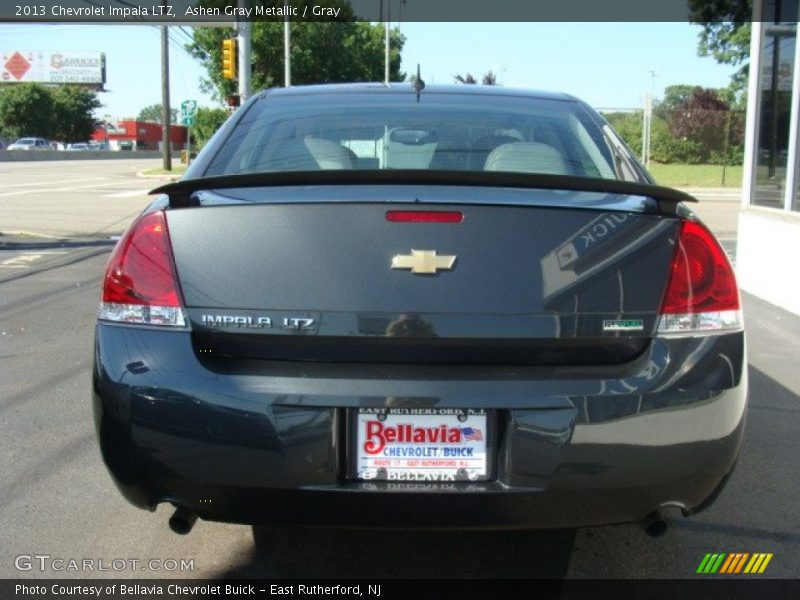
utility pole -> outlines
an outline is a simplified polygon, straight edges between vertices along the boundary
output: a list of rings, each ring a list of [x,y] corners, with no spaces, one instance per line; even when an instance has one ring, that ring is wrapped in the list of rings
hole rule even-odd
[[[385,26],[385,82],[388,86],[390,82],[390,14],[391,0],[387,0],[387,8]]]
[[[238,71],[239,93],[241,104],[251,95],[251,23],[246,19],[239,19],[237,26],[238,50]],[[250,3],[249,0],[238,0],[238,8],[248,8]]]
[[[643,127],[642,146],[642,161],[645,166],[649,168],[650,164],[651,138],[652,113],[653,109],[653,96],[650,94],[646,94],[644,101]]]
[[[170,120],[171,116],[169,86],[169,56],[168,33],[167,25],[161,25],[161,43],[162,67],[161,71],[162,87],[162,143],[163,169],[167,171],[171,171],[171,126]]]
[[[643,121],[642,142],[641,161],[648,169],[650,165],[652,129],[652,118],[655,94],[655,82],[656,72],[653,70],[648,71],[651,77],[651,94],[645,94],[644,102]]]
[[[655,87],[654,83],[656,75],[656,72],[653,70],[649,70],[651,71],[648,71],[651,77],[651,94],[653,98],[654,100],[655,98]]]
[[[288,9],[288,2],[285,6],[286,10],[284,22],[284,83],[285,87],[291,86],[291,68],[290,43],[291,39],[290,28],[290,21]]]

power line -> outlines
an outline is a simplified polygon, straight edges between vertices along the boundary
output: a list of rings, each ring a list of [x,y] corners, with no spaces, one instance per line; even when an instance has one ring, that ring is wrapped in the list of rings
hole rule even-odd
[[[190,42],[194,42],[194,38],[192,34],[186,31],[186,29],[182,26],[178,26],[178,31],[182,33]]]

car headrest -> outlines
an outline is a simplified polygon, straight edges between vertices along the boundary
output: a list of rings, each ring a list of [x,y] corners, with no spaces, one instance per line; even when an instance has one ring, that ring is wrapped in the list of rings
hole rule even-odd
[[[318,138],[307,137],[304,141],[309,152],[322,170],[330,170],[353,169],[352,152],[334,141]]]
[[[486,160],[484,167],[484,171],[500,171],[565,175],[570,174],[567,162],[559,151],[549,145],[536,142],[515,142],[501,145],[491,151]]]

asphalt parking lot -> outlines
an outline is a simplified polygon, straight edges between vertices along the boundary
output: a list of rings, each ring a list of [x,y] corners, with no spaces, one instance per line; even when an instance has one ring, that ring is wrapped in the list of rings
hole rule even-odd
[[[135,176],[137,170],[158,165],[152,161],[90,161],[83,163],[0,163],[0,390],[0,436],[4,441],[0,461],[0,522],[4,523],[0,548],[0,577],[283,577],[469,577],[692,578],[705,553],[713,552],[770,552],[775,555],[763,577],[800,578],[800,476],[796,459],[800,454],[800,380],[796,375],[800,350],[800,318],[745,294],[751,400],[745,444],[738,466],[721,498],[707,511],[689,519],[676,518],[665,537],[649,539],[636,524],[553,532],[398,532],[325,529],[263,530],[265,548],[256,552],[249,527],[200,522],[188,537],[178,537],[167,529],[168,510],[162,507],[153,515],[128,506],[108,478],[96,445],[89,398],[94,316],[99,295],[99,281],[114,238],[148,201],[144,192],[156,184]],[[18,556],[39,554],[55,558],[126,562],[123,570],[63,572],[47,569],[18,570]],[[736,197],[705,202],[713,226],[731,251],[735,243]],[[168,559],[192,561],[191,570],[167,570]]]

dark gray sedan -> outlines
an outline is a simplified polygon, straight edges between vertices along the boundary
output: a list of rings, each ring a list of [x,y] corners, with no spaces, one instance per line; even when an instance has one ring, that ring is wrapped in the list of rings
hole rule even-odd
[[[651,535],[666,529],[662,509],[675,507],[689,516],[712,503],[734,467],[743,437],[747,400],[744,337],[738,289],[730,262],[714,237],[686,206],[694,198],[656,184],[602,117],[572,96],[476,86],[429,87],[419,84],[319,86],[269,90],[252,98],[233,115],[203,150],[182,180],[159,188],[155,200],[119,241],[108,264],[98,316],[93,392],[97,432],[106,464],[122,494],[138,508],[173,504],[172,529],[186,534],[197,518],[234,522],[404,527],[572,527],[642,520]]]

